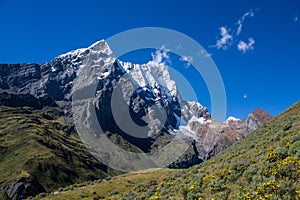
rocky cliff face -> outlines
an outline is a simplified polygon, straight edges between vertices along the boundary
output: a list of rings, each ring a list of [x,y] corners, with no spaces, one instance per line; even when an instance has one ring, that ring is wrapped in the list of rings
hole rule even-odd
[[[24,178],[20,178],[8,185],[1,187],[0,189],[6,191],[7,196],[12,200],[21,200],[25,199],[30,196],[35,196],[40,193],[45,192],[44,188],[36,181],[29,179]]]

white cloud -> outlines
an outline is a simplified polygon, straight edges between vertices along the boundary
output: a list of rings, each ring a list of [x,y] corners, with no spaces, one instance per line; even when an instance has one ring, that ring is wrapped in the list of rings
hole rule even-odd
[[[209,47],[214,47],[218,49],[222,49],[225,50],[229,48],[230,46],[234,45],[239,41],[238,45],[238,50],[243,51],[244,53],[248,50],[253,49],[254,42],[255,42],[253,38],[250,38],[248,43],[238,39],[237,38],[241,33],[244,26],[244,23],[246,19],[254,16],[255,14],[259,9],[254,10],[252,9],[242,15],[235,24],[237,26],[236,30],[234,29],[227,28],[227,26],[223,26],[219,28],[220,32],[221,38],[217,39],[216,44]]]
[[[190,56],[183,56],[179,59],[182,61],[186,62],[186,66],[189,67],[193,61],[193,58]]]
[[[248,43],[245,42],[241,40],[237,46],[238,50],[244,52],[242,53],[246,53],[246,51],[254,49],[254,46],[255,42],[253,38],[249,38],[248,41]]]
[[[166,62],[170,62],[170,58],[168,54],[169,50],[164,47],[166,46],[162,46],[161,48],[156,50],[155,53],[150,54],[152,55],[152,60],[147,63],[157,65],[161,64],[165,64]]]
[[[222,36],[218,41],[217,39],[216,45],[217,49],[223,48],[221,49],[226,49],[231,45],[232,39],[232,35],[230,35],[229,30],[224,26],[223,26],[219,28],[221,36]]]
[[[244,13],[244,15],[238,20],[236,24],[238,25],[237,31],[236,34],[237,36],[240,35],[241,31],[242,31],[243,25],[244,22],[247,17],[252,17],[254,16],[254,12],[252,9],[248,11],[249,12]]]

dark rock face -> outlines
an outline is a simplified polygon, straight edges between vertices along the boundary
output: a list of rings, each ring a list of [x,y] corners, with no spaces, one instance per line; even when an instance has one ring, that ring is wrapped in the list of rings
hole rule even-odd
[[[40,70],[40,66],[37,64],[0,64],[0,89],[18,93],[23,92],[27,93],[32,89],[29,87],[41,78]]]
[[[25,106],[30,107],[37,109],[41,109],[44,106],[50,106],[55,107],[57,106],[51,96],[46,94],[42,96],[39,98],[37,98],[30,94],[10,94],[6,92],[2,92],[4,93],[0,93],[0,105],[14,107],[21,107]]]
[[[73,61],[73,57],[69,57],[63,58],[58,57],[49,63],[46,63],[41,66],[41,75],[43,80],[42,85],[43,85],[41,89],[44,92],[50,94],[53,98],[54,100],[59,101],[65,100],[69,102],[71,97],[70,93],[72,88],[72,82],[76,77],[76,71],[79,66],[82,62],[80,58],[75,58],[76,62],[75,64]]]
[[[9,185],[7,185],[1,188],[1,190],[5,191],[8,197],[12,199],[13,200],[21,200],[26,199],[26,198],[31,196],[35,196],[40,193],[45,192],[44,188],[36,181],[29,179],[25,178],[21,178],[19,179],[18,179]]]
[[[18,94],[23,93],[28,93],[32,95],[37,97],[42,96],[45,94],[49,94],[54,100],[58,101],[67,100],[69,101],[71,96],[67,94],[71,92],[72,85],[72,81],[76,78],[76,71],[78,67],[82,62],[80,58],[75,58],[71,56],[65,56],[64,58],[58,57],[49,63],[46,63],[42,65],[34,64],[0,64],[0,90],[5,91],[9,93],[14,93]]]
[[[164,121],[163,117],[166,117],[164,127],[170,126],[174,128],[179,128],[176,127],[177,121],[175,114],[180,117],[181,117],[180,105],[176,97],[170,101],[167,97],[162,91],[161,89],[166,90],[163,86],[158,86],[160,87],[154,88],[160,93],[156,94],[152,91],[155,89],[151,87],[139,88],[137,89],[130,98],[129,111],[132,118],[136,123],[141,126],[149,124],[152,118],[159,119],[159,123]],[[149,132],[148,136],[152,137],[159,133],[159,130],[155,130],[154,126],[149,128],[153,131]],[[153,108],[154,104],[160,108],[163,108],[166,112],[165,114],[160,112],[163,109],[157,109]]]
[[[191,167],[197,164],[199,164],[203,162],[204,161],[199,158],[199,153],[196,146],[196,141],[191,138],[186,137],[182,138],[190,145],[189,149],[180,157],[174,162],[169,165],[168,167],[178,169],[178,168],[183,169]]]

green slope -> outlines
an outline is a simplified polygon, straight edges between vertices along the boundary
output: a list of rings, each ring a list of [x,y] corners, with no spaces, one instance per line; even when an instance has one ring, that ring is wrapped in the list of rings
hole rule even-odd
[[[268,123],[264,125],[256,131],[245,138],[219,154],[209,161],[186,170],[177,170],[169,172],[166,177],[166,170],[150,172],[132,177],[132,174],[122,175],[111,180],[100,183],[91,183],[83,189],[75,186],[69,186],[72,190],[60,192],[59,194],[46,196],[45,199],[147,199],[151,200],[166,199],[271,199],[275,200],[282,199],[289,199],[294,200],[300,199],[300,101]],[[135,181],[139,178],[144,181]],[[124,184],[128,186],[124,190]]]
[[[65,122],[62,116],[62,111],[56,108],[45,108],[38,110],[32,108],[26,107],[15,108],[0,106],[0,187],[4,185],[9,184],[18,178],[25,177],[37,181],[47,192],[51,191],[55,188],[89,180],[99,179],[115,173],[105,166],[101,164],[88,153],[76,134],[74,129]]]

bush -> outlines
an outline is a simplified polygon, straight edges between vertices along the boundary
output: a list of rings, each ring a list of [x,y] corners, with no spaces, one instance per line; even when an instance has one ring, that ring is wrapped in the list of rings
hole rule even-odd
[[[293,143],[297,141],[300,141],[300,133],[297,134],[293,136],[288,140],[292,143]]]
[[[283,131],[279,131],[275,133],[274,136],[275,141],[279,141],[285,134]]]
[[[186,185],[182,185],[180,189],[180,193],[182,194],[184,200],[187,200],[188,196],[188,189]]]
[[[229,181],[234,182],[238,180],[238,179],[242,174],[243,173],[233,172],[235,173],[231,173],[228,178]]]
[[[200,194],[202,193],[188,193],[187,198],[189,200],[197,200],[202,198],[203,200],[204,198],[203,199],[204,196]]]
[[[243,175],[246,179],[248,182],[252,182],[251,181],[254,175],[256,175],[258,171],[258,167],[256,166],[251,166],[247,168],[248,169],[244,171]]]
[[[281,181],[280,184],[280,188],[278,189],[277,190],[278,195],[283,199],[295,199],[292,197],[296,197],[295,193],[295,189],[293,184],[291,183],[293,182],[287,181]]]
[[[274,151],[278,156],[280,159],[285,159],[283,158],[287,157],[288,153],[288,150],[282,147],[276,147],[278,148],[274,149]]]
[[[299,150],[295,153],[295,157],[300,158],[300,150]]]
[[[292,124],[290,123],[286,124],[285,124],[282,129],[284,131],[288,131],[290,128],[291,130]]]
[[[221,179],[220,179],[217,177],[216,179],[212,179],[208,185],[209,186],[209,190],[213,193],[219,192],[224,190],[226,189],[225,185],[225,181]]]
[[[246,160],[242,160],[244,161],[234,163],[230,168],[232,169],[230,170],[235,170],[235,171],[243,173],[247,168],[249,166],[249,162]]]
[[[289,154],[290,155],[295,155],[300,149],[300,141],[298,141],[294,142],[290,147],[288,152]]]

